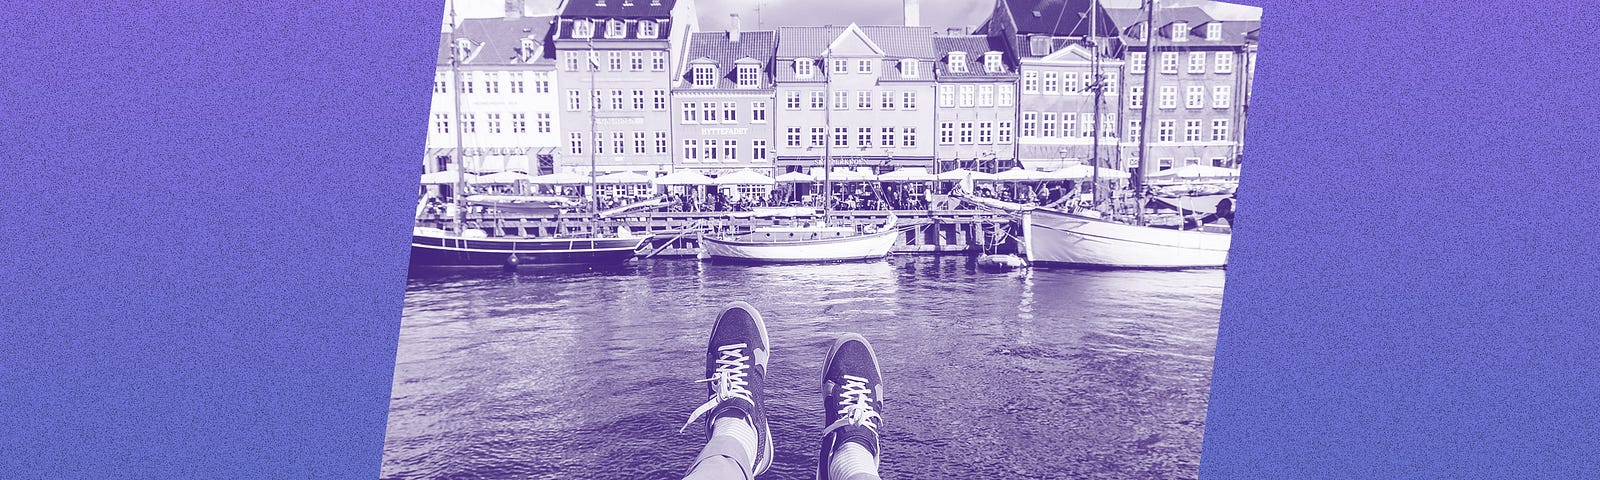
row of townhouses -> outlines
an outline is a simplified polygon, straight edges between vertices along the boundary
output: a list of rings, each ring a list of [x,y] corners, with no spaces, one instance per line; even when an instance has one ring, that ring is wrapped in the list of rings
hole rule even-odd
[[[886,171],[901,167],[997,171],[1016,166],[1048,170],[1088,160],[1096,131],[1103,165],[1125,169],[1138,166],[1154,171],[1186,164],[1240,165],[1260,10],[1208,0],[1162,1],[1152,24],[1138,0],[1103,0],[1091,15],[1091,0],[996,0],[991,16],[977,28],[941,31],[917,24],[917,0],[907,0],[903,26],[785,26],[772,30],[742,31],[736,15],[727,31],[699,32],[693,0],[568,0],[556,14],[535,15],[513,0],[504,18],[468,19],[442,35],[424,166],[427,172],[452,169],[456,137],[461,137],[465,170],[477,172],[629,171],[652,174],[692,168],[710,175],[748,168],[775,174],[817,168],[827,154],[835,165]],[[1092,64],[1099,61],[1101,98],[1097,109]],[[1149,135],[1149,160],[1139,160],[1140,135]],[[1149,108],[1149,126],[1141,125],[1142,110]]]

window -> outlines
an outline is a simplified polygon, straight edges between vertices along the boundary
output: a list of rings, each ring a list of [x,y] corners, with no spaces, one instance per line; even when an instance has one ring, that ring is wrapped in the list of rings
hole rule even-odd
[[[1113,95],[1117,94],[1117,77],[1113,76],[1108,76],[1101,80],[1102,90],[1106,95]]]
[[[1135,109],[1139,109],[1143,107],[1143,86],[1130,86],[1128,89],[1128,98],[1129,108]]]
[[[695,88],[708,88],[714,85],[716,75],[714,66],[708,65],[696,65],[692,67],[692,86]]]
[[[805,58],[800,58],[795,60],[795,70],[797,78],[806,79],[811,78],[814,73],[814,63],[811,59]]]
[[[448,87],[449,83],[444,74],[437,74],[434,89],[434,93],[448,93]]]
[[[939,125],[939,143],[948,145],[949,144],[955,144],[955,124],[952,122],[941,122]]]
[[[988,107],[994,105],[994,85],[982,85],[978,87],[977,106]]]
[[[1177,95],[1175,86],[1164,86],[1160,88],[1159,95],[1159,108],[1166,109],[1172,109],[1176,108],[1176,97]]]
[[[581,155],[583,152],[583,134],[580,132],[571,132],[569,136],[569,153],[573,155]]]
[[[633,90],[632,93],[633,105],[633,109],[641,111],[646,109],[646,104],[645,106],[646,98],[644,90]]]
[[[563,64],[563,69],[570,72],[578,70],[579,61],[578,52],[572,51],[565,51],[561,53]]]
[[[919,78],[919,63],[917,59],[902,59],[900,62],[902,76],[906,78]]]
[[[985,71],[988,73],[1002,73],[1003,71],[1002,57],[1000,52],[987,52],[984,59],[985,67]]]
[[[698,104],[693,102],[687,102],[683,104],[682,117],[682,123],[694,123],[698,122],[697,113]]]
[[[766,101],[757,101],[752,103],[752,108],[751,123],[767,123],[768,106]]]
[[[737,161],[738,141],[730,139],[723,142],[723,154],[724,160],[731,161]]]
[[[602,102],[601,91],[597,90],[593,90],[591,93],[591,108],[595,110],[599,110],[602,106]]]
[[[498,74],[491,72],[486,74],[485,87],[484,89],[485,93],[494,94],[499,92],[499,87]]]
[[[666,63],[665,52],[659,51],[653,51],[651,54],[651,71],[664,71],[666,67]]]
[[[462,73],[462,80],[460,83],[460,92],[469,94],[473,92],[473,82],[471,72]]]
[[[1094,117],[1090,114],[1085,114],[1080,117],[1081,125],[1080,136],[1086,138],[1090,138],[1095,135],[1094,128]]]
[[[550,133],[553,131],[551,117],[553,116],[549,113],[536,113],[537,127],[539,133]]]
[[[1175,139],[1174,135],[1175,125],[1175,120],[1166,119],[1168,120],[1159,120],[1158,125],[1158,142],[1173,142]]]
[[[701,105],[701,113],[702,122],[711,123],[717,122],[717,104],[713,102],[707,102]]]
[[[886,110],[891,110],[895,108],[895,94],[891,91],[882,91],[880,95],[880,108]]]
[[[1220,74],[1232,73],[1233,61],[1233,56],[1231,52],[1217,52],[1215,55],[1215,61],[1214,72]]]
[[[1159,161],[1159,166],[1158,170],[1163,171],[1172,169],[1173,158],[1160,158]]]
[[[791,147],[801,147],[801,127],[788,127],[786,130],[786,146]]]
[[[626,27],[624,22],[615,19],[607,21],[606,35],[605,33],[606,38],[621,38],[625,36]]]
[[[1047,94],[1057,94],[1057,72],[1044,72],[1043,74],[1042,93]]]
[[[1038,93],[1038,72],[1033,71],[1023,72],[1022,89],[1024,93]]]
[[[575,20],[573,24],[573,29],[572,34],[573,38],[593,38],[593,22],[589,20]]]
[[[1161,59],[1161,73],[1169,74],[1173,74],[1177,73],[1177,52],[1162,52]]]
[[[1055,137],[1057,132],[1057,113],[1047,112],[1042,115],[1040,131],[1042,137]]]
[[[1086,88],[1088,83],[1086,78],[1081,86],[1079,81],[1080,77],[1074,72],[1065,72],[1062,77],[1061,94],[1077,93]]]
[[[872,133],[873,129],[868,127],[858,128],[858,146],[862,148],[870,148],[873,144],[872,140],[873,136]]]
[[[725,102],[722,104],[723,110],[723,116],[722,121],[726,123],[737,123],[737,102]]]
[[[977,139],[977,143],[984,144],[993,144],[993,122],[978,122]]]
[[[526,133],[527,129],[526,122],[526,118],[524,113],[511,113],[512,123],[512,133]]]
[[[1214,86],[1213,93],[1213,97],[1212,108],[1228,108],[1231,104],[1231,86],[1224,85]]]
[[[513,72],[511,75],[511,79],[508,83],[511,94],[518,94],[525,93],[525,86],[522,72]]]
[[[1201,74],[1205,73],[1206,59],[1206,54],[1203,52],[1189,52],[1188,73],[1193,74]]]
[[[824,127],[811,127],[811,139],[810,146],[815,147],[821,147],[825,146],[826,138],[826,131]]]
[[[867,59],[857,60],[857,73],[866,74],[871,74],[873,71],[873,60]]]
[[[1146,54],[1145,52],[1130,52],[1128,59],[1131,74],[1142,74],[1145,72]]]
[[[652,109],[658,111],[665,111],[667,108],[667,94],[666,90],[653,90],[653,98]]]
[[[658,131],[654,133],[656,148],[656,154],[668,154],[668,143],[667,132],[663,131]]]
[[[1014,105],[1014,94],[1008,83],[999,87],[997,94],[997,106],[1004,107],[1009,107]]]
[[[754,88],[759,86],[756,76],[756,65],[739,65],[738,70],[739,88]]]
[[[658,37],[658,25],[655,21],[649,20],[641,20],[639,26],[638,37],[652,39]]]
[[[1211,123],[1211,135],[1210,140],[1214,142],[1223,142],[1228,141],[1229,133],[1229,121],[1226,119],[1213,119]]]
[[[974,105],[975,86],[971,85],[961,85],[959,88],[959,106],[964,107],[970,107]]]
[[[550,93],[550,87],[551,83],[546,74],[538,74],[535,80],[535,89],[536,93]]]
[[[604,135],[597,132],[594,139],[594,145],[595,153],[601,155],[606,154],[603,136]]]
[[[841,110],[848,109],[848,91],[834,91],[833,105],[831,106],[835,109]]]
[[[785,108],[788,110],[799,110],[801,106],[801,92],[797,91],[790,91],[785,93]]]
[[[1198,165],[1200,159],[1196,157],[1189,157],[1185,159],[1185,166],[1194,165]]]
[[[1213,157],[1211,160],[1211,166],[1218,167],[1224,167],[1226,162],[1225,158],[1219,157]]]
[[[618,51],[607,52],[608,65],[609,71],[622,71],[623,67],[621,55],[622,52]]]
[[[622,90],[611,90],[612,108],[614,110],[622,110],[624,107],[625,98]]]
[[[857,91],[857,109],[865,110],[869,110],[873,108],[872,92],[868,90]]]
[[[1131,142],[1138,142],[1142,136],[1142,122],[1138,119],[1130,119],[1128,123],[1128,140]]]
[[[622,132],[613,132],[613,153],[620,154],[625,153],[625,134]]]
[[[718,140],[712,139],[707,139],[703,141],[704,147],[703,159],[709,161],[714,161],[718,159]]]
[[[474,114],[461,114],[460,117],[462,121],[462,132],[467,133],[476,133]]]
[[[487,113],[488,123],[488,133],[501,133],[501,128],[500,115],[497,113]]]
[[[693,161],[698,160],[699,156],[698,140],[694,139],[683,139],[683,158],[687,161]]]
[[[907,91],[903,93],[901,107],[906,110],[915,110],[917,107],[917,92],[913,91]]]
[[[1023,112],[1021,116],[1022,120],[1022,131],[1020,135],[1023,137],[1028,138],[1037,136],[1037,128],[1038,116],[1037,112]]]
[[[643,52],[639,51],[629,51],[629,67],[630,71],[644,71],[644,65]]]
[[[758,161],[765,161],[768,157],[768,141],[763,139],[757,139],[752,141],[752,159]]]
[[[960,122],[959,139],[959,143],[964,144],[969,144],[973,143],[973,122],[968,121],[964,122]]]
[[[903,146],[909,148],[917,146],[916,129],[915,127],[903,127],[902,142]]]
[[[967,73],[966,56],[964,52],[950,52],[947,58],[947,62],[950,72],[955,73]]]
[[[895,136],[895,127],[884,127],[880,130],[882,131],[881,140],[881,145],[885,147],[894,147],[896,143]]]
[[[1206,24],[1206,32],[1205,36],[1207,41],[1220,41],[1222,38],[1222,24],[1218,22],[1214,22]]]
[[[820,91],[810,91],[810,108],[814,110],[820,110],[825,108],[825,101],[824,92]]]
[[[446,134],[450,132],[449,128],[450,126],[450,115],[445,113],[435,113],[436,127],[436,132],[439,133]]]
[[[1102,119],[1100,133],[1102,137],[1109,137],[1114,138],[1118,136],[1115,127],[1116,123],[1113,114],[1107,113],[1102,115]]]
[[[1003,144],[1008,144],[1013,142],[1012,135],[1012,122],[1008,121],[1002,121],[998,123],[997,134],[997,142]]]
[[[834,59],[832,62],[832,73],[837,74],[848,74],[848,61],[844,59]]]
[[[1170,37],[1173,42],[1186,42],[1188,38],[1188,24],[1185,22],[1176,22],[1171,25]]]
[[[836,127],[834,130],[834,147],[846,147],[849,145],[848,138],[848,128],[842,127]]]
[[[1078,123],[1078,115],[1075,113],[1061,113],[1061,138],[1071,138],[1079,135],[1077,127]]]
[[[938,90],[939,94],[939,106],[944,107],[952,107],[955,105],[954,94],[955,86],[951,85],[940,85]]]
[[[1186,97],[1185,108],[1190,109],[1196,109],[1204,107],[1204,86],[1188,86],[1186,92]]]

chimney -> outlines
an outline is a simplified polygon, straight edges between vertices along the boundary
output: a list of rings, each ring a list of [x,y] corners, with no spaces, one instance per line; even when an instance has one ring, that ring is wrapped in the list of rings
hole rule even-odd
[[[920,0],[903,0],[904,4],[904,25],[909,26],[920,26]]]
[[[739,42],[741,30],[740,16],[736,13],[732,13],[730,16],[730,22],[728,28],[728,33],[729,41],[733,43]]]
[[[960,35],[964,34],[963,29],[959,27],[947,27],[947,36],[953,36]]]
[[[513,20],[522,18],[524,11],[523,0],[505,0],[505,18],[508,19]]]

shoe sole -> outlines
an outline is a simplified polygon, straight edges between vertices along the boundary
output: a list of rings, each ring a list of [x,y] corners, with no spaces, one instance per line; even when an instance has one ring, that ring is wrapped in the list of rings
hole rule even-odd
[[[763,344],[766,348],[768,359],[770,359],[772,345],[769,339],[763,318],[758,310],[747,302],[735,301],[725,306],[716,317],[720,320],[728,311],[736,308],[745,310],[753,320],[756,326]],[[762,440],[762,451],[761,460],[754,466],[752,475],[758,475],[770,469],[774,454],[774,444],[766,416],[762,414],[762,423],[759,427],[759,431],[766,432]],[[765,370],[769,365],[763,364]]]
[[[865,346],[871,358],[874,371],[879,379],[877,387],[881,395],[882,383],[881,366],[878,362],[878,358],[871,344],[861,335],[854,333],[846,333],[838,338],[830,348],[823,365],[819,380],[819,391],[825,396],[829,393],[827,386],[827,372],[839,349],[846,343],[852,340],[858,340]],[[826,473],[830,462],[830,453],[824,449],[819,455],[818,468],[815,478],[819,480],[829,480]]]

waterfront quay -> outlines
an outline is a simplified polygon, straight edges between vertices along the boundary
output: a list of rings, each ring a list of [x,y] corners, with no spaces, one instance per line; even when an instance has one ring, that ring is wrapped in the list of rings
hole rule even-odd
[[[698,232],[740,233],[763,227],[820,221],[819,216],[753,216],[748,212],[643,212],[599,220],[580,214],[537,216],[499,213],[467,214],[464,227],[481,229],[491,236],[546,238],[627,229],[637,234],[654,234],[647,250],[641,250],[641,256],[684,257],[696,255],[699,249]],[[895,216],[901,232],[892,252],[903,254],[976,254],[988,252],[1014,253],[1017,249],[1016,238],[1020,236],[1020,226],[1014,218],[1003,214],[977,210],[876,210],[833,212],[830,224],[841,226],[882,225],[891,214]],[[419,217],[418,226],[449,228],[455,223],[452,218],[440,215]]]

